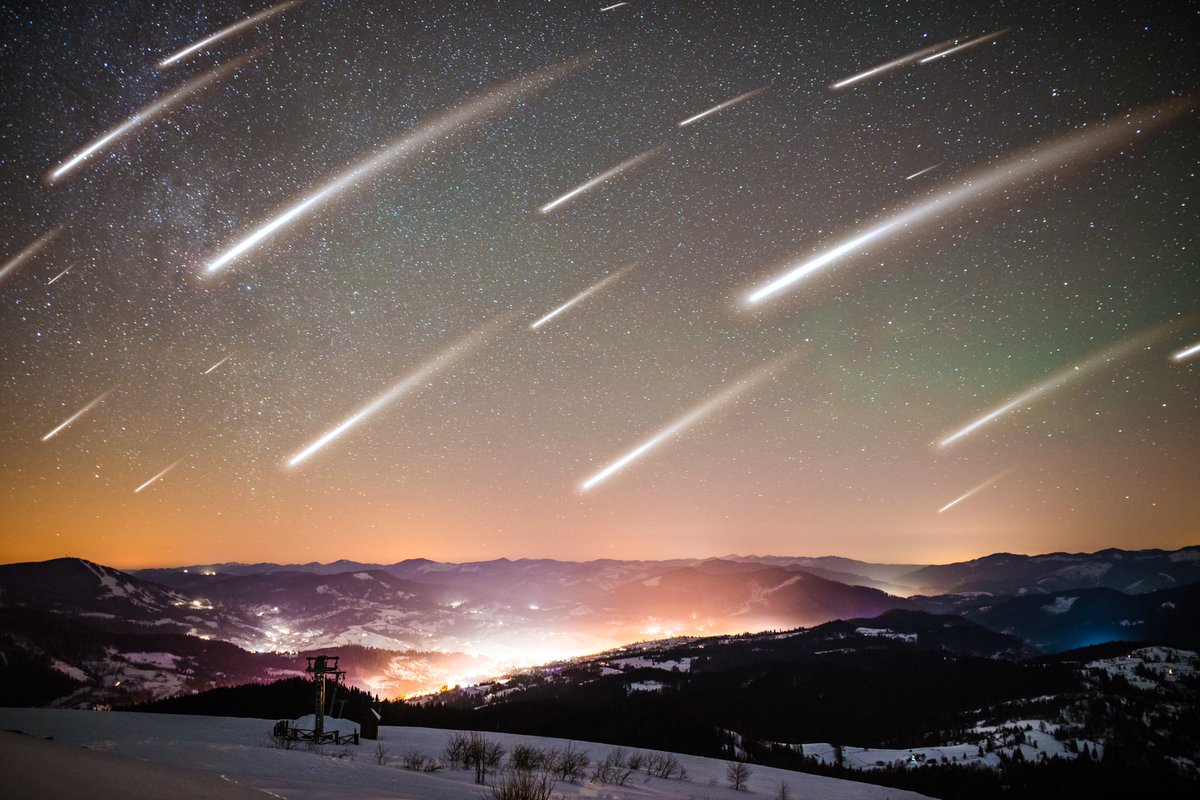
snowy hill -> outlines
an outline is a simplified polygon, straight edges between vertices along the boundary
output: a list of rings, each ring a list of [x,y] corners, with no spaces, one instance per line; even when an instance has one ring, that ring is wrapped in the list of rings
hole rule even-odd
[[[404,769],[409,756],[441,757],[452,731],[424,728],[381,728],[381,740],[357,746],[325,747],[316,752],[271,747],[270,720],[35,709],[0,709],[0,728],[24,732],[36,740],[10,733],[0,734],[0,748],[11,786],[35,786],[38,780],[53,780],[61,793],[65,781],[77,796],[93,796],[96,778],[122,780],[124,800],[162,797],[162,784],[145,784],[145,776],[159,767],[181,770],[178,797],[206,796],[183,792],[199,772],[210,786],[228,784],[227,797],[244,797],[246,788],[289,800],[386,799],[452,800],[487,797],[487,788],[475,785],[473,771],[446,767],[432,772]],[[852,800],[913,800],[924,796],[914,792],[752,765],[743,792],[731,788],[726,774],[730,762],[680,754],[676,758],[687,773],[686,779],[650,777],[638,770],[621,785],[594,783],[589,779],[556,782],[554,794],[565,798],[608,797],[635,800],[674,800],[775,797],[783,783],[792,797]],[[561,751],[567,747],[586,753],[592,763],[602,762],[615,751],[612,746],[506,734],[487,734],[510,755],[517,745]],[[37,774],[47,763],[57,768],[53,774]],[[41,759],[11,757],[36,751]],[[54,743],[38,741],[53,736]]]

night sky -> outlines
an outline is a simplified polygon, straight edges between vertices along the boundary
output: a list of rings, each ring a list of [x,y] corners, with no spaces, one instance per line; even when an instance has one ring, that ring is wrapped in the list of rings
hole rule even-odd
[[[0,561],[76,555],[121,567],[231,561],[691,557],[732,553],[836,554],[876,561],[943,562],[992,553],[1180,546],[1200,542],[1200,358],[1171,358],[1200,340],[1200,230],[1196,212],[1197,64],[1192,13],[1172,4],[1064,8],[1047,4],[631,2],[604,12],[605,2],[298,2],[164,68],[158,62],[270,3],[266,2],[5,3],[0,14],[0,429]],[[139,120],[68,169],[72,156],[196,77],[203,86]],[[828,262],[759,303],[746,298],[782,274],[823,257]],[[317,201],[242,253],[230,250],[308,198]],[[909,61],[834,90],[834,83],[928,47]],[[589,486],[583,484],[664,430],[657,444]],[[532,330],[535,321],[614,273],[586,298]],[[623,163],[609,178],[548,209],[554,200]],[[682,127],[679,122],[761,87],[761,91]],[[929,56],[993,32],[997,36],[934,59]]]

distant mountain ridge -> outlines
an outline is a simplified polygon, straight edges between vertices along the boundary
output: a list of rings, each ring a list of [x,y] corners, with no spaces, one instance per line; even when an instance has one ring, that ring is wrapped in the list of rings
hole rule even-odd
[[[1172,551],[1155,549],[1131,551],[1110,548],[1093,553],[1054,553],[1032,556],[999,553],[960,563],[926,566],[902,576],[903,583],[916,587],[922,593],[988,592],[999,594],[1049,593],[1080,588],[1108,588],[1127,593],[1142,593],[1179,586],[1200,581],[1200,546],[1191,546]]]
[[[286,571],[325,574],[361,570],[382,570],[398,577],[432,583],[455,584],[462,578],[483,579],[510,586],[537,576],[556,580],[563,585],[580,582],[606,582],[612,585],[670,569],[732,563],[803,570],[839,582],[878,588],[896,595],[989,592],[1000,594],[1050,593],[1079,588],[1109,588],[1128,593],[1144,593],[1200,581],[1200,544],[1173,550],[1126,550],[1110,548],[1091,553],[1054,552],[1035,555],[998,553],[962,562],[937,565],[874,563],[834,556],[811,557],[793,556],[726,555],[721,557],[649,561],[605,559],[577,562],[548,559],[505,559],[458,563],[411,559],[389,564],[373,564],[351,561],[281,565],[228,563],[132,571],[137,575],[174,587],[199,573],[213,571],[223,574],[251,574]]]

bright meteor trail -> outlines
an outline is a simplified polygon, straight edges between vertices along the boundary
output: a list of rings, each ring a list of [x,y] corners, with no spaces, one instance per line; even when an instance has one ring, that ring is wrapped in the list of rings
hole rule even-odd
[[[1004,404],[986,413],[938,442],[939,447],[944,448],[1012,411],[1024,408],[1063,386],[1124,358],[1163,335],[1170,329],[1166,326],[1159,325],[1101,350],[1047,378],[1022,392]]]
[[[57,167],[46,173],[43,179],[46,184],[53,184],[87,160],[130,132],[161,117],[188,98],[237,70],[250,60],[252,56],[240,56],[202,74],[141,109],[124,121],[70,156]]]
[[[781,362],[777,360],[763,367],[758,368],[747,375],[734,381],[720,392],[705,400],[683,415],[677,418],[649,438],[590,477],[580,485],[580,491],[588,491],[665,441],[681,434],[693,425],[724,407],[746,392],[756,387],[773,374]]]
[[[1178,362],[1183,362],[1200,353],[1200,342],[1197,343],[1175,353],[1171,356],[1171,360]]]
[[[405,395],[418,389],[461,358],[475,351],[495,335],[504,318],[491,320],[455,342],[439,354],[423,364],[328,431],[300,450],[287,461],[288,468],[294,468],[347,431]]]
[[[912,233],[921,224],[953,212],[961,212],[1017,184],[1069,166],[1099,159],[1108,152],[1127,144],[1142,133],[1177,119],[1193,111],[1197,102],[1194,95],[1142,107],[1113,119],[1027,148],[950,182],[950,187],[939,190],[931,198],[914,202],[895,211],[873,226],[860,231],[791,268],[745,296],[745,304],[756,305],[788,288],[844,256],[863,252],[878,241],[903,231]]]
[[[568,300],[541,318],[530,324],[529,329],[536,330],[544,324],[617,280],[622,277],[634,267],[636,262],[608,275]]]
[[[657,155],[665,149],[667,145],[660,145],[626,160],[593,178],[544,205],[539,209],[539,213],[546,214],[581,194],[638,166],[645,161]]]
[[[0,267],[0,283],[27,261],[33,258],[58,237],[66,225],[60,224],[35,240],[1,266]]]
[[[244,19],[229,25],[213,34],[195,42],[158,62],[158,68],[163,69],[188,58],[193,55],[247,28],[255,26],[269,18],[299,4],[299,0],[287,0]]]
[[[690,117],[678,123],[678,127],[684,127],[695,122],[722,111],[740,104],[765,91],[771,86],[764,85],[723,102],[707,110]]]
[[[979,492],[991,486],[1009,474],[1011,469],[1001,472],[989,478],[975,487],[938,509],[937,513],[943,513],[958,504],[969,498]]]
[[[77,411],[42,437],[40,441],[47,441],[89,412],[98,405],[115,390],[115,387],[109,389]]]
[[[514,106],[584,65],[589,59],[583,58],[534,72],[522,78],[508,82],[448,111],[430,118],[405,136],[338,174],[301,200],[281,211],[210,261],[204,269],[205,275],[211,275],[225,268],[235,260],[264,241],[278,230],[313,211],[316,207],[399,160],[414,156],[427,146],[432,145],[468,126],[479,123]]]
[[[215,370],[227,361],[232,357],[232,353],[227,355],[211,366],[202,373],[203,375],[207,375]]]
[[[1013,29],[1009,27],[971,39],[944,50],[939,51],[920,59],[918,63],[923,64],[966,50],[993,40],[1010,33]]]
[[[181,458],[168,466],[133,490],[135,494],[139,493],[159,480],[181,463],[185,459]]]
[[[876,76],[882,75],[913,63],[930,54],[935,52],[944,47],[951,42],[944,42],[923,48],[859,73],[855,74],[830,85],[830,90],[839,90]]]
[[[911,180],[928,173],[941,165],[941,161],[939,163],[922,169],[905,177],[905,180]]]

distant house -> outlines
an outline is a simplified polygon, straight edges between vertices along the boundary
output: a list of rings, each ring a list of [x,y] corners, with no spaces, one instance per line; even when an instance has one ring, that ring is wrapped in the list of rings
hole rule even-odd
[[[361,713],[356,721],[359,725],[359,733],[361,739],[378,740],[378,732],[381,715],[376,709],[368,708]]]

